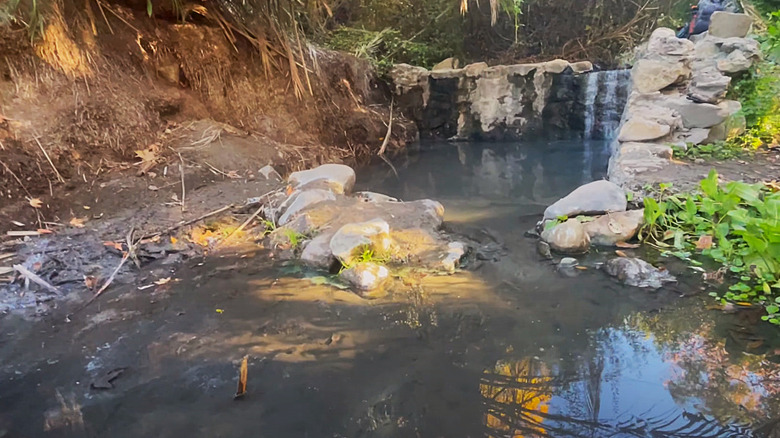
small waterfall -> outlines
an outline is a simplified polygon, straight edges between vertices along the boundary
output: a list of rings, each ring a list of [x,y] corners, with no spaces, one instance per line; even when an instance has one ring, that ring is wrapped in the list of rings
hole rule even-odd
[[[584,125],[583,139],[609,139],[613,137],[618,126],[628,96],[630,80],[630,70],[610,70],[585,74],[582,97]]]

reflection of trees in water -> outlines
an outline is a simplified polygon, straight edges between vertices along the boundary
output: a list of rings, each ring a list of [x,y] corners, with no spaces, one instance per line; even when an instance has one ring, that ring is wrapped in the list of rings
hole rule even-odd
[[[749,428],[737,424],[723,425],[715,418],[699,414],[685,412],[675,407],[662,412],[654,410],[637,414],[625,414],[613,420],[600,419],[601,395],[605,360],[603,351],[599,351],[583,362],[577,378],[567,379],[555,376],[546,365],[537,360],[527,358],[516,361],[501,361],[491,370],[484,372],[480,382],[480,391],[483,398],[485,436],[491,438],[526,438],[549,437],[563,438],[638,437],[671,438],[742,438],[754,436]],[[570,409],[564,414],[550,412],[553,396],[565,392],[565,387],[579,387]]]

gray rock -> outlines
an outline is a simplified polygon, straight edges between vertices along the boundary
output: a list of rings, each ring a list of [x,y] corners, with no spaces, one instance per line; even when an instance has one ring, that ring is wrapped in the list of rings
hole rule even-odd
[[[734,74],[740,72],[748,70],[752,65],[752,61],[746,57],[741,51],[733,51],[724,59],[717,60],[717,67],[721,72]]]
[[[743,14],[733,13],[722,11],[718,11],[712,14],[709,30],[709,35],[721,38],[729,38],[733,37],[744,38],[750,30],[752,24],[752,20],[749,15]]]
[[[365,292],[372,291],[381,287],[384,282],[389,278],[389,271],[386,267],[370,262],[361,262],[345,270],[340,273],[340,278],[354,288],[357,292]]]
[[[671,85],[681,82],[687,78],[691,72],[690,68],[683,61],[676,59],[641,59],[635,63],[632,72],[632,77],[634,89],[641,93],[650,93],[664,89]]]
[[[565,222],[557,225],[551,229],[546,230],[542,232],[542,239],[550,245],[551,249],[564,254],[578,254],[586,252],[590,246],[590,240],[588,235],[581,223],[575,219],[570,219]]]
[[[551,253],[551,249],[549,244],[543,240],[539,240],[537,243],[536,248],[538,255],[547,260],[551,260],[553,257]]]
[[[695,145],[705,143],[710,134],[710,129],[706,128],[693,128],[676,132],[672,140],[676,145],[686,148],[688,143]]]
[[[489,67],[487,63],[483,62],[479,62],[477,63],[473,63],[468,65],[463,68],[465,76],[468,77],[478,77],[483,71]]]
[[[288,182],[298,189],[308,184],[316,182],[327,184],[336,194],[349,193],[354,186],[356,178],[354,170],[348,166],[340,164],[325,164],[313,169],[306,170],[292,173],[288,178]]]
[[[592,62],[588,61],[581,61],[575,62],[570,64],[573,72],[577,74],[589,72],[593,70],[593,66]]]
[[[670,125],[661,124],[655,121],[643,119],[638,117],[630,119],[624,123],[619,133],[618,138],[620,142],[645,141],[649,141],[658,139],[668,135],[671,131]]]
[[[545,62],[542,65],[542,69],[546,72],[554,74],[559,74],[566,70],[570,65],[568,61],[561,59],[556,59],[551,61]]]
[[[336,196],[329,190],[317,189],[312,189],[293,193],[283,207],[283,213],[278,221],[278,225],[285,225],[297,214],[308,208],[322,202],[335,200]]]
[[[458,69],[460,65],[459,60],[453,57],[450,57],[440,62],[433,67],[431,71],[435,71],[451,69]]]
[[[685,56],[694,54],[694,43],[687,39],[677,38],[673,30],[666,28],[657,28],[650,36],[646,49],[647,57]]]
[[[361,192],[355,193],[355,197],[365,202],[379,203],[380,202],[399,202],[398,198],[394,198],[383,194],[371,192],[363,191],[365,192]]]
[[[554,219],[561,216],[573,217],[582,214],[603,214],[609,212],[616,212],[625,211],[627,207],[627,202],[625,194],[622,188],[609,181],[603,180],[599,180],[580,186],[565,197],[559,200],[545,210],[544,215],[544,219]]]
[[[625,242],[635,237],[644,222],[644,210],[633,210],[631,211],[613,213],[602,216],[592,221],[583,223],[583,225],[590,238],[591,244],[603,246],[613,246],[619,242]]]
[[[257,172],[267,180],[270,180],[276,182],[281,182],[282,178],[280,174],[270,165],[266,165]]]
[[[330,248],[330,241],[333,235],[330,233],[322,233],[317,236],[306,244],[302,250],[300,258],[307,265],[319,269],[328,270],[335,261],[335,259]]]
[[[371,249],[376,253],[381,253],[389,251],[391,243],[390,236],[390,229],[388,223],[381,219],[374,219],[369,221],[360,223],[352,223],[342,226],[333,236],[330,241],[330,247],[331,253],[345,265],[350,265],[363,249],[367,247]]]
[[[681,115],[684,127],[689,128],[708,128],[716,125],[724,121],[728,114],[720,106],[707,103],[696,103],[683,97],[670,99],[668,103],[669,107],[675,110]]]
[[[716,104],[725,96],[731,81],[731,78],[722,74],[714,67],[706,67],[702,69],[695,69],[693,73],[692,81],[690,86],[688,96],[696,102],[709,103]]]
[[[575,258],[567,257],[565,257],[560,260],[559,264],[559,267],[568,268],[572,268],[577,266],[579,261]]]
[[[745,132],[746,128],[746,120],[744,114],[740,113],[741,105],[738,101],[724,101],[719,104],[728,115],[723,122],[711,128],[708,136],[705,142],[710,143],[726,140],[738,136]]]
[[[615,277],[623,283],[632,286],[643,288],[650,288],[657,289],[670,282],[676,282],[676,278],[667,271],[658,269],[641,259],[620,257],[607,261],[604,266],[604,270],[611,276]]]
[[[717,44],[719,46],[719,50],[724,53],[729,54],[735,51],[740,51],[747,59],[757,60],[761,59],[762,55],[760,44],[755,39],[741,38],[727,38],[719,41]]]

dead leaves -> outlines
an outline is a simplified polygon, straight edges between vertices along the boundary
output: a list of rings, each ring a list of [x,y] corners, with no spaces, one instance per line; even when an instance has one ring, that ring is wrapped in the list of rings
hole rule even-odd
[[[69,221],[69,225],[75,228],[84,228],[85,226],[86,218],[80,218],[74,217]]]
[[[642,245],[638,244],[634,244],[625,242],[617,242],[615,245],[616,247],[626,249],[636,249],[640,247]]]
[[[29,204],[32,207],[38,209],[42,208],[43,204],[42,200],[39,198],[28,198]]]
[[[135,150],[136,157],[141,159],[139,172],[138,171],[139,175],[143,175],[153,168],[156,164],[159,157],[159,152],[160,146],[157,144],[151,144],[148,148],[141,150]]]
[[[780,181],[776,180],[772,181],[767,181],[763,182],[764,186],[771,190],[772,192],[776,192],[780,191]]]
[[[620,250],[616,250],[615,253],[617,255],[620,257],[628,258],[628,255],[624,252]]]
[[[696,244],[696,249],[699,250],[709,249],[712,248],[713,244],[713,237],[710,235],[701,235]]]
[[[239,377],[237,390],[235,396],[236,399],[243,397],[247,391],[248,365],[248,356],[244,356],[241,362],[239,373]]]

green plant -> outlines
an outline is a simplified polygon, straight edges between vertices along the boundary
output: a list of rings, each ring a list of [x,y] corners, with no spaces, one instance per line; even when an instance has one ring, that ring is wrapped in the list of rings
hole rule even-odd
[[[645,197],[644,225],[640,232],[640,239],[661,249],[670,255],[698,264],[692,256],[698,253],[719,263],[732,275],[733,283],[725,293],[711,292],[712,296],[724,301],[746,302],[763,305],[768,313],[764,319],[774,324],[780,324],[777,305],[780,301],[780,192],[772,192],[764,185],[730,182],[722,186],[718,182],[718,175],[713,169],[707,178],[701,181],[698,192],[690,194],[671,194],[671,184],[662,184],[656,193],[657,199]]]
[[[360,247],[356,251],[356,256],[352,258],[353,259],[346,263],[342,263],[341,271],[349,269],[361,263],[368,263],[385,264],[389,262],[390,258],[389,254],[376,252],[369,243]]]
[[[293,249],[297,249],[300,245],[307,237],[305,234],[297,232],[296,230],[290,229],[283,229],[283,233],[288,240],[290,244]]]
[[[747,151],[739,145],[728,141],[720,141],[714,143],[695,145],[689,143],[686,148],[675,145],[671,145],[675,157],[692,159],[701,158],[706,158],[720,160],[725,160],[740,157],[746,155]]]

